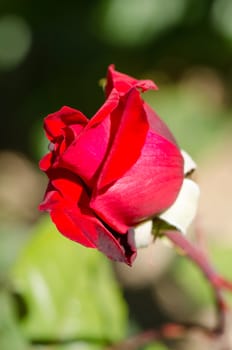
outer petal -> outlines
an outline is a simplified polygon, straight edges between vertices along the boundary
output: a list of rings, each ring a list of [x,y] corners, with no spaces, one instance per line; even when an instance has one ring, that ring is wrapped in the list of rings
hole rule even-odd
[[[143,102],[138,91],[133,88],[121,99],[119,107],[116,114],[112,116],[118,125],[114,133],[112,143],[104,165],[103,166],[97,185],[98,190],[118,179],[136,162],[140,155],[144,145],[149,126],[143,106]]]
[[[146,113],[147,118],[150,127],[153,132],[158,134],[162,136],[168,140],[176,145],[177,145],[177,143],[174,137],[171,132],[167,126],[160,118],[150,106],[146,103],[144,103],[144,109]]]
[[[117,261],[121,261],[131,265],[136,255],[136,249],[131,240],[129,241],[128,236],[121,236],[108,230],[104,225],[94,214],[88,206],[89,198],[82,185],[76,176],[63,169],[60,169],[53,172],[53,178],[50,183],[44,201],[40,206],[40,210],[45,210],[49,212],[53,221],[61,233],[70,239],[88,247],[96,248],[112,259]]]
[[[114,65],[110,65],[108,68],[106,89],[105,87],[106,96],[108,96],[113,88],[114,88],[122,95],[126,93],[133,87],[140,88],[144,91],[152,89],[156,91],[157,87],[152,80],[138,80],[125,74],[116,71]]]
[[[196,214],[197,208],[200,192],[199,187],[196,183],[189,179],[184,179],[184,181],[181,189],[176,200],[172,206],[166,211],[159,215],[159,218],[163,220],[180,231],[185,234],[188,227],[190,225]]]
[[[146,141],[140,156],[137,161],[126,173],[107,189],[96,191],[91,201],[91,206],[98,215],[109,225],[119,232],[123,233],[127,232],[128,227],[134,226],[140,222],[161,212],[168,208],[175,200],[181,187],[183,180],[183,159],[178,148],[173,144],[169,142],[159,135],[155,134],[150,130],[147,135]]]

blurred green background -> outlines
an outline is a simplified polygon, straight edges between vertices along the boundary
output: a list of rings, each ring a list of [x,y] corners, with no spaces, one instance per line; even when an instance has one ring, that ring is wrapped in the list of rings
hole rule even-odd
[[[43,134],[42,125],[43,117],[65,105],[79,109],[90,118],[102,104],[104,96],[98,82],[104,77],[109,64],[114,63],[117,69],[138,78],[152,78],[161,89],[157,92],[146,93],[144,97],[168,124],[182,147],[192,154],[199,164],[198,179],[202,189],[202,194],[197,222],[210,255],[218,269],[232,279],[231,197],[232,149],[232,97],[232,0],[97,0],[60,2],[56,1],[0,0],[0,91],[1,113],[0,164],[0,350],[53,349],[57,350],[80,349],[103,349],[106,344],[117,341],[137,332],[170,319],[196,319],[209,324],[213,323],[211,294],[205,281],[194,267],[161,243],[141,251],[133,269],[111,263],[98,253],[82,248],[60,237],[46,217],[40,218],[37,207],[43,195],[47,180],[38,170],[37,162],[47,150],[47,143]],[[150,345],[149,350],[170,349],[213,349],[208,341],[199,337],[179,342]],[[214,347],[218,350],[224,340],[221,339]]]

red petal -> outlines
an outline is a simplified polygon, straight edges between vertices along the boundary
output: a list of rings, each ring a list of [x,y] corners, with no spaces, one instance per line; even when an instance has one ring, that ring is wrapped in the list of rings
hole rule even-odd
[[[50,167],[52,163],[51,161],[52,159],[52,153],[50,153],[46,154],[41,160],[40,159],[39,166],[42,171],[47,171]]]
[[[136,255],[136,250],[134,244],[131,240],[109,231],[88,206],[89,202],[89,198],[82,185],[75,176],[62,169],[51,172],[54,176],[49,185],[44,201],[40,206],[40,210],[45,210],[50,212],[51,217],[57,228],[64,236],[87,247],[97,248],[111,259],[118,261],[124,262],[131,265]]]
[[[103,105],[91,119],[88,124],[87,129],[103,121],[118,105],[120,97],[116,89],[113,89],[107,99]]]
[[[167,126],[160,118],[150,106],[146,103],[144,103],[144,109],[146,113],[149,124],[150,127],[153,132],[158,134],[162,136],[168,140],[176,145],[177,145],[177,143],[174,137]]]
[[[96,217],[89,215],[83,214],[75,208],[67,207],[63,209],[59,208],[51,212],[51,217],[53,221],[56,225],[58,230],[64,235],[68,238],[76,242],[89,247],[96,248],[104,254],[109,258],[113,260],[128,263],[126,264],[131,265],[136,256],[136,252],[135,247],[128,249],[128,242],[127,245],[127,252],[124,247],[124,246],[120,244],[120,240],[117,240],[104,226]]]
[[[158,89],[154,82],[150,80],[138,80],[125,74],[119,72],[115,70],[114,65],[110,65],[108,68],[107,77],[107,82],[105,90],[106,94],[106,96],[108,96],[113,88],[115,88],[120,94],[124,94],[128,92],[132,87],[141,88],[143,92],[151,89],[156,90]]]
[[[131,89],[124,99],[121,99],[120,108],[115,111],[115,115],[113,117],[117,123],[120,122],[115,133],[112,145],[101,173],[97,186],[97,190],[111,183],[123,175],[136,161],[140,156],[143,145],[144,145],[149,126],[147,120],[143,107],[143,102],[138,91],[135,89]]]
[[[169,207],[175,200],[181,187],[183,180],[183,160],[179,150],[176,146],[166,140],[161,136],[149,131],[145,144],[140,156],[135,164],[120,178],[113,184],[105,190],[101,190],[95,193],[90,205],[101,219],[111,226],[116,232],[125,233],[131,227],[145,219],[156,215]]]
[[[103,160],[105,158],[109,143],[112,130],[111,123],[111,112],[117,107],[119,100],[118,93],[114,90],[104,104],[91,120],[87,126],[79,136],[67,149],[62,156],[62,164],[70,170],[76,173],[84,180],[87,185],[91,187],[91,183],[93,183],[93,179]]]
[[[68,125],[73,124],[79,124],[84,126],[88,123],[88,119],[79,111],[75,109],[65,106],[56,112],[51,114],[50,114],[45,118],[44,123],[44,127],[48,138],[52,141],[58,137],[63,134],[63,128]]]
[[[65,206],[65,202],[62,199],[60,194],[56,191],[48,191],[43,202],[39,207],[40,210],[48,211],[50,213],[51,217],[57,228],[62,234],[70,239],[75,241],[85,246],[94,248],[96,247],[93,243],[81,230],[79,226],[73,219],[75,216],[75,208],[70,208],[70,204]]]

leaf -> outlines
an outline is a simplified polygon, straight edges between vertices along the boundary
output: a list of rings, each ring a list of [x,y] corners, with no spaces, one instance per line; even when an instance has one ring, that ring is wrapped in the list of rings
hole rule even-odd
[[[14,288],[24,301],[27,311],[26,315],[21,319],[20,324],[26,337],[32,339],[79,339],[92,343],[102,341],[117,341],[123,337],[126,327],[126,307],[114,278],[110,263],[103,255],[94,250],[83,247],[65,238],[59,234],[48,218],[44,217],[35,228],[32,238],[28,243],[15,265],[11,275]]]

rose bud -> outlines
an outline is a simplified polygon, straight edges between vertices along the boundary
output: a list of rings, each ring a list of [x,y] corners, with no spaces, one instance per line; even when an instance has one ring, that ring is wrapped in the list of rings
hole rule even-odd
[[[66,106],[45,118],[44,125],[46,135],[50,142],[50,152],[40,161],[40,168],[47,174],[49,181],[44,200],[40,205],[40,209],[49,212],[53,221],[61,233],[70,239],[88,247],[96,248],[113,260],[121,261],[131,265],[136,255],[137,228],[140,224],[155,218],[159,216],[161,220],[169,222],[180,230],[182,225],[175,224],[172,213],[172,207],[182,192],[182,185],[186,183],[184,179],[184,158],[173,136],[165,124],[141,97],[141,92],[157,88],[151,80],[138,80],[116,71],[112,64],[108,70],[106,86],[106,101],[93,117],[89,120],[79,111]],[[148,222],[146,232],[151,232],[151,226]],[[187,228],[188,222],[184,222],[183,227]]]

